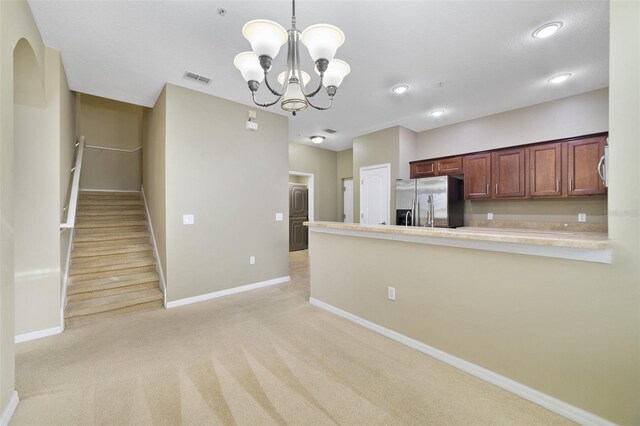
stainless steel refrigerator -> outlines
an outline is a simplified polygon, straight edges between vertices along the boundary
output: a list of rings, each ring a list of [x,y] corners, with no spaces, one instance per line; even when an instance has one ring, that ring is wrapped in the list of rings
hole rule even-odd
[[[464,199],[463,180],[452,176],[439,176],[427,178],[402,180],[396,180],[396,224],[406,226],[443,227],[453,228],[463,226]]]

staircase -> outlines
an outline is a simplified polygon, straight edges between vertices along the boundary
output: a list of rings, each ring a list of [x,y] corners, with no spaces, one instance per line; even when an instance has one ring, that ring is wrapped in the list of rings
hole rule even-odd
[[[159,288],[159,277],[156,271],[156,261],[153,255],[143,201],[140,193],[112,192],[81,192],[79,198],[67,295],[68,303],[65,312],[65,324],[68,326],[134,311],[162,306],[163,295]]]

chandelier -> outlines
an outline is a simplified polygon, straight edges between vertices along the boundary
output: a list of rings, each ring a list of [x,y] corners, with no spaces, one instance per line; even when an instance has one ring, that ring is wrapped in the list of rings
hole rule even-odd
[[[254,104],[263,107],[269,107],[281,101],[281,108],[295,115],[297,111],[305,110],[309,106],[319,110],[326,110],[330,108],[337,90],[344,78],[351,70],[346,62],[334,58],[336,51],[344,42],[344,33],[337,27],[327,24],[312,25],[301,32],[296,28],[295,0],[292,0],[292,8],[291,29],[287,30],[276,22],[260,19],[251,21],[245,24],[242,30],[243,35],[250,43],[253,51],[239,53],[234,60],[234,64],[248,84]],[[304,89],[311,79],[309,74],[301,70],[300,65],[299,45],[300,41],[306,46],[315,64],[315,71],[319,76],[320,80],[316,89],[307,94]],[[277,80],[281,87],[279,92],[269,83],[268,76],[273,61],[283,44],[288,41],[287,58],[285,71],[278,75]],[[256,99],[256,93],[263,80],[268,90],[277,98],[272,103],[259,103]],[[329,100],[326,106],[315,105],[310,99],[320,92],[324,85]]]

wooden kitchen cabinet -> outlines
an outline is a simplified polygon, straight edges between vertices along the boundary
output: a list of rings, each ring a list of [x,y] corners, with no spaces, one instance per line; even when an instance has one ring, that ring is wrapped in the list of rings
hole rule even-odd
[[[568,187],[567,196],[599,195],[606,194],[606,189],[598,174],[597,170],[600,159],[604,154],[604,149],[606,137],[601,136],[567,142],[568,172]]]
[[[410,163],[410,178],[416,178],[428,177],[453,174],[461,174],[463,171],[463,158],[460,156],[454,157],[430,160],[425,160],[413,162]]]
[[[492,194],[490,189],[491,181],[491,153],[482,153],[478,154],[470,155],[464,157],[464,187],[465,199],[490,199]]]
[[[424,160],[410,163],[410,177],[413,178],[431,177],[437,175],[436,160]]]
[[[503,149],[492,153],[493,181],[494,198],[508,198],[525,197],[525,148],[517,148],[515,149]]]
[[[528,188],[529,196],[534,197],[562,197],[562,142],[536,145],[527,148],[529,163],[528,167],[529,173]]]

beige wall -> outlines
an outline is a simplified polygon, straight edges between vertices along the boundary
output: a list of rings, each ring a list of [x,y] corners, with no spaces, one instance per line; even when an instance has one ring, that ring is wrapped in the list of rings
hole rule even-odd
[[[557,139],[607,131],[609,127],[608,118],[608,88],[514,110],[418,133],[417,142],[416,160],[448,156]]]
[[[337,196],[335,181],[335,177],[337,173],[337,153],[334,151],[293,143],[289,143],[289,171],[312,173],[314,176],[314,220],[320,220],[333,221],[337,220]]]
[[[143,126],[143,107],[117,101],[79,93],[80,104],[77,113],[80,134],[85,136],[87,145],[132,150],[142,146]],[[85,149],[81,181],[81,189],[140,190],[142,179],[142,152],[139,150],[131,153],[96,149]]]
[[[409,129],[399,126],[399,155],[398,178],[401,179],[410,179],[410,171],[409,162],[414,160],[416,158],[417,146],[417,133]]]
[[[358,137],[353,139],[353,150],[354,206],[354,220],[357,224],[360,220],[360,168],[368,166],[390,163],[390,199],[391,197],[389,219],[390,223],[394,221],[395,201],[395,180],[399,178],[399,168],[400,150],[399,146],[400,132],[400,126],[393,127]]]
[[[288,276],[288,221],[275,222],[275,213],[280,212],[286,214],[288,210],[288,177],[287,118],[261,110],[258,119],[261,128],[258,132],[246,131],[245,122],[249,107],[209,95],[172,85],[166,86],[166,262],[168,300],[172,301],[281,277]],[[195,214],[195,225],[187,226],[182,224],[182,214]],[[256,265],[249,265],[249,256],[256,256]]]
[[[13,56],[14,48],[21,38],[26,38],[33,49],[38,66],[41,83],[43,82],[45,53],[43,44],[26,1],[0,3],[0,139],[0,215],[2,219],[0,223],[0,410],[4,410],[15,388],[14,355],[15,318],[14,307],[14,235],[13,231],[14,221],[14,177],[13,173],[14,119],[14,63]]]
[[[163,274],[166,278],[166,86],[161,93],[152,109],[145,108],[144,112],[143,153],[143,185],[157,249],[157,254]]]
[[[640,4],[633,2],[611,2],[610,132],[611,143],[609,208],[609,231],[613,244],[613,260],[611,265],[539,257],[321,234],[311,235],[311,272],[313,297],[498,373],[571,404],[620,424],[640,424],[640,220],[639,170],[640,110]],[[396,286],[397,298],[393,303],[386,298],[386,287]],[[428,278],[416,279],[423,276],[426,268],[429,272]],[[443,149],[433,156],[449,154]]]
[[[59,226],[64,216],[62,212],[65,204],[68,185],[62,186],[63,179],[61,167],[71,162],[74,144],[74,99],[68,87],[59,52],[53,49],[45,48],[45,108],[16,104],[14,111],[14,178],[15,244],[14,248],[15,262],[15,334],[19,335],[60,326],[61,316],[61,295],[63,282],[62,269],[66,263],[70,231],[60,234]],[[66,172],[68,181],[70,175],[67,167]]]
[[[341,221],[344,213],[343,180],[349,178],[353,179],[353,149],[347,149],[337,153],[337,215],[338,221]]]

